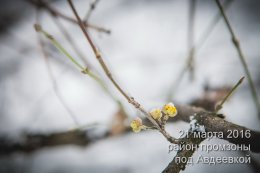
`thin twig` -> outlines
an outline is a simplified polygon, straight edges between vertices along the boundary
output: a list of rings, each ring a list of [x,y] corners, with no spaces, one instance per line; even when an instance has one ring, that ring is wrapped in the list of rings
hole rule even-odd
[[[87,23],[88,23],[90,17],[92,13],[95,9],[97,5],[97,3],[100,1],[98,0],[94,0],[94,1],[90,3],[90,8],[83,19],[84,22]]]
[[[188,66],[190,73],[190,79],[193,80],[194,80],[194,76],[195,76],[194,72],[195,68],[194,66],[195,62],[194,58],[195,52],[195,48],[193,47],[194,43],[194,25],[195,21],[196,3],[197,1],[195,0],[191,0],[193,1],[189,1],[189,15],[188,32],[188,41],[189,59],[189,63],[188,61],[189,66]]]
[[[44,8],[54,15],[54,16],[58,16],[63,19],[73,23],[77,24],[77,21],[70,17],[62,13],[51,6],[45,1],[41,0],[27,0],[27,1],[36,6],[39,8]],[[87,27],[95,30],[99,32],[103,32],[109,34],[111,33],[111,31],[102,27],[101,27],[91,24],[85,22],[84,25],[84,27]]]
[[[220,13],[216,14],[212,20],[206,28],[199,37],[198,41],[192,45],[191,49],[188,51],[195,55],[201,48],[203,46],[207,39],[210,35],[221,18],[221,13],[219,12]],[[182,80],[183,79],[185,74],[189,69],[189,67],[192,61],[190,54],[189,53],[186,62],[181,71],[178,77],[172,84],[169,90],[169,94],[167,94],[167,97],[169,101],[173,98],[173,96]],[[228,8],[234,0],[226,0],[223,5],[224,10],[225,9],[229,9]],[[196,51],[196,52],[194,51],[195,49]]]
[[[70,43],[71,47],[73,48],[75,52],[80,58],[84,63],[84,64],[88,69],[89,70],[91,69],[93,72],[93,67],[91,65],[84,56],[83,54],[78,48],[70,35],[67,31],[62,25],[56,17],[57,16],[51,15],[52,16],[54,21],[60,30],[63,34],[66,39],[67,39],[68,43]],[[116,102],[121,109],[123,109],[123,105],[120,100],[117,99],[113,96],[111,94],[108,90],[108,89],[105,85],[105,84],[101,79],[96,76],[92,76],[98,83],[105,92]]]
[[[68,42],[74,50],[74,51],[77,55],[84,63],[84,65],[88,67],[90,70],[91,66],[90,63],[86,60],[88,59],[84,57],[83,53],[79,50],[77,45],[76,44],[73,40],[69,33],[68,33],[66,29],[59,20],[58,18],[51,13],[52,18],[55,23]]]
[[[51,68],[49,62],[49,58],[48,54],[45,50],[44,47],[44,43],[40,36],[37,36],[40,49],[44,58],[48,73],[49,76],[53,86],[54,92],[56,96],[60,102],[61,104],[65,109],[66,110],[73,121],[77,126],[80,124],[77,119],[75,114],[70,108],[64,100],[62,96],[59,92],[57,84],[55,81]],[[37,9],[36,23],[37,22],[38,24],[39,20],[39,13]]]
[[[62,52],[77,66],[80,70],[86,72],[84,71],[88,71],[89,70],[84,67],[75,59],[68,53],[66,49],[65,49],[58,43],[56,39],[54,39],[54,37],[42,29],[40,25],[39,24],[35,24],[34,26],[36,31],[39,32],[43,33],[44,34],[46,38],[48,38],[57,49]]]
[[[39,24],[35,24],[34,26],[36,31],[41,33],[46,36],[45,37],[49,39],[55,47],[69,59],[80,69],[83,74],[87,74],[88,75],[97,82],[108,95],[118,104],[121,109],[123,109],[121,102],[111,94],[106,86],[102,80],[94,73],[89,69],[80,64],[75,58],[70,55],[66,50],[54,37],[44,30],[42,28]]]
[[[246,75],[248,79],[251,92],[252,96],[258,112],[259,117],[260,119],[260,104],[259,99],[257,94],[256,89],[254,85],[253,80],[252,78],[246,62],[245,57],[240,46],[240,44],[237,37],[236,36],[226,15],[224,9],[219,0],[216,0],[217,5],[223,17],[229,31],[231,35],[232,39],[232,41],[238,53],[239,57],[244,69]]]
[[[218,14],[216,14],[208,26],[201,35],[198,40],[196,44],[192,46],[196,47],[196,49],[197,51],[201,49],[201,48],[209,37],[211,33],[212,33],[216,26],[219,22],[222,17],[221,13],[219,11]],[[229,10],[228,9],[234,0],[227,0],[223,3],[223,7],[225,10]]]
[[[87,31],[84,26],[84,24],[80,18],[71,0],[68,0],[68,2],[74,14],[77,19],[78,23],[80,27],[91,47],[97,59],[105,73],[110,80],[116,88],[125,98],[125,99],[137,109],[145,115],[150,121],[164,136],[169,142],[174,143],[178,143],[179,141],[173,137],[168,134],[165,130],[161,128],[158,124],[144,108],[132,97],[127,94],[114,79],[112,75],[104,61],[100,53],[96,47],[95,46]]]
[[[234,92],[243,81],[245,77],[243,76],[236,84],[224,98],[220,103],[220,105],[219,103],[216,107],[215,113],[218,113],[219,110],[222,109],[223,105],[227,100]]]

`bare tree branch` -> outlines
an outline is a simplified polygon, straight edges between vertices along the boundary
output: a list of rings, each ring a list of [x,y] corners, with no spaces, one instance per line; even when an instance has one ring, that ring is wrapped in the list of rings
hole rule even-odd
[[[254,152],[259,153],[260,151],[260,132],[255,131],[247,128],[227,121],[222,118],[216,116],[216,114],[212,113],[206,112],[202,109],[194,107],[184,106],[177,106],[178,110],[179,110],[179,114],[178,118],[181,120],[188,122],[190,121],[190,116],[194,114],[194,117],[200,125],[204,125],[206,132],[219,132],[223,133],[223,138],[221,138],[230,142],[230,143],[237,144],[243,144],[247,146],[251,145],[250,146],[251,152]],[[177,163],[175,162],[175,158],[173,158],[173,159],[165,169],[163,172],[166,173],[177,173],[181,171],[182,170],[184,170],[188,160],[184,159],[184,162]],[[199,145],[204,139],[202,138],[195,138],[193,134],[191,132],[189,135],[184,137],[182,140],[185,144]],[[238,138],[229,138],[228,135],[229,131],[233,131],[235,130],[245,132],[246,130],[250,130],[250,134],[251,134],[250,138],[245,138],[240,132]],[[183,157],[187,158],[191,157],[196,150],[195,149],[187,150],[186,150],[184,146],[184,150],[179,151],[175,157],[178,157],[183,158]]]
[[[68,16],[67,16],[54,8],[48,4],[48,3],[43,0],[26,0],[37,7],[41,8],[45,8],[47,10],[54,16],[58,16],[63,19],[76,24],[79,23],[76,20]],[[111,31],[107,29],[91,24],[90,24],[86,22],[84,22],[84,27],[86,27],[96,30],[100,32],[103,32],[109,34],[111,33]]]
[[[197,120],[200,125],[204,125],[207,132],[223,132],[223,139],[228,141],[234,144],[245,144],[246,146],[250,145],[252,152],[260,153],[260,132],[248,129],[248,128],[234,124],[216,116],[213,114],[205,111],[204,109],[195,107],[177,105],[178,111],[178,120],[182,120],[188,122],[190,121],[190,116],[196,114],[194,118]],[[0,137],[0,154],[6,154],[19,151],[27,153],[39,149],[46,147],[52,147],[64,145],[71,145],[86,146],[91,143],[97,140],[112,136],[108,131],[102,136],[98,135],[87,135],[92,131],[80,130],[69,131],[49,134],[37,134],[31,135],[25,133],[23,142],[10,141],[5,137]],[[241,134],[236,138],[227,138],[227,130],[251,130],[251,138],[244,138]],[[194,144],[199,143],[204,139],[192,138],[185,138],[185,142],[193,142]],[[180,155],[188,156],[193,154],[195,151],[183,151]],[[129,128],[127,128],[122,134],[130,132]],[[170,167],[173,165],[171,163]]]
[[[256,89],[256,88],[253,81],[252,77],[249,70],[248,65],[247,65],[245,56],[242,50],[238,39],[235,34],[234,30],[233,30],[231,25],[228,19],[224,9],[222,5],[219,0],[216,0],[217,5],[222,15],[226,25],[231,35],[232,40],[233,44],[235,47],[238,53],[239,57],[240,60],[244,69],[246,75],[249,82],[250,90],[255,104],[260,118],[260,104]]]
[[[163,173],[179,173],[180,171],[185,169],[188,160],[183,162],[177,163],[175,162],[175,158],[178,157],[182,159],[182,158],[186,158],[185,160],[193,155],[193,154],[196,150],[197,149],[193,148],[189,150],[186,150],[188,149],[184,147],[184,150],[178,151],[176,155],[173,159],[163,171]],[[194,145],[199,146],[199,144],[205,139],[201,138],[194,138],[194,137],[193,133],[190,133],[181,140],[186,144],[190,144]]]
[[[68,2],[74,14],[77,19],[79,25],[83,33],[91,47],[98,61],[109,80],[112,82],[115,87],[126,100],[138,110],[143,113],[146,117],[167,140],[172,143],[179,143],[178,139],[177,139],[173,137],[153,119],[149,112],[146,111],[139,102],[136,101],[133,97],[129,96],[121,86],[117,83],[105,62],[104,61],[99,51],[94,44],[92,40],[84,26],[84,24],[80,18],[71,0],[68,0]]]
[[[6,137],[1,137],[0,140],[0,154],[5,155],[15,152],[19,152],[30,153],[36,150],[41,149],[47,147],[52,147],[66,145],[70,145],[85,146],[89,144],[95,139],[89,137],[87,132],[83,131],[79,131],[75,130],[76,131],[70,131],[57,133],[47,134],[25,134],[22,141],[15,141],[11,140]]]

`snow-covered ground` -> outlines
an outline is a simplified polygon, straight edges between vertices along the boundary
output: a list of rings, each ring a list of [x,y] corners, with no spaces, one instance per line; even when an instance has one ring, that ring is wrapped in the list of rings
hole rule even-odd
[[[91,23],[111,29],[112,34],[108,35],[91,30],[91,35],[116,79],[128,93],[141,103],[147,110],[164,104],[171,85],[178,77],[187,57],[188,1],[152,0],[113,0],[107,1],[101,0],[90,19]],[[37,35],[32,27],[35,22],[35,11],[31,10],[30,14],[25,17],[21,22],[9,29],[8,33],[1,36],[0,49],[1,53],[0,64],[0,133],[12,136],[17,136],[23,131],[34,131],[45,132],[66,130],[75,127],[72,120],[55,95],[42,57],[37,44]],[[175,153],[168,154],[168,142],[157,132],[152,131],[147,133],[137,134],[130,134],[120,137],[111,138],[99,141],[85,148],[70,146],[41,150],[29,155],[17,154],[0,158],[0,171],[5,172],[85,172],[119,172],[133,172],[137,173],[148,172],[159,172],[165,168],[172,159]],[[192,99],[200,96],[203,92],[203,84],[208,81],[211,86],[234,85],[244,73],[236,51],[230,40],[230,35],[222,19],[203,46],[196,54],[196,78],[195,82],[190,82],[187,76],[181,83],[173,99],[181,103],[186,103]],[[83,124],[99,123],[105,125],[109,123],[113,115],[117,110],[117,106],[92,79],[83,75],[60,53],[56,52],[55,57],[50,60],[52,69],[57,80],[58,89],[66,102],[76,115],[77,119]],[[260,34],[259,30],[260,22],[259,2],[255,1],[235,1],[228,10],[227,14],[236,33],[246,56],[248,65],[254,80],[259,85],[259,76]],[[245,81],[223,108],[228,120],[252,129],[260,130],[259,121],[247,82]],[[73,38],[100,75],[105,80],[113,94],[123,102],[128,114],[134,117],[139,114],[115,89],[107,79],[79,28],[67,22],[63,22],[64,26],[73,34]],[[212,19],[219,12],[214,1],[198,1],[195,22],[195,41],[201,35]],[[209,171],[218,172],[249,172],[250,168],[247,164],[231,165],[220,165],[209,166],[204,164],[186,168],[185,172],[192,172],[196,171],[205,172]],[[72,55],[76,56],[47,13],[42,16],[42,27],[56,37]],[[179,129],[188,129],[188,123],[178,122],[168,127],[174,136],[178,136]],[[89,1],[74,1],[80,15],[84,16],[89,6]],[[73,16],[69,6],[63,0],[54,4],[56,8],[68,15]],[[215,152],[213,156],[234,155],[240,155],[236,152]],[[212,141],[223,144],[222,140]]]

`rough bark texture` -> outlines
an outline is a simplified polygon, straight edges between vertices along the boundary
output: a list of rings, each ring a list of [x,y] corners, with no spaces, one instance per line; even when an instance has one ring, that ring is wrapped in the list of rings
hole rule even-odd
[[[259,153],[260,151],[260,133],[239,125],[234,124],[223,119],[214,114],[207,112],[206,112],[202,109],[194,107],[181,106],[177,106],[177,107],[179,111],[179,119],[185,121],[190,122],[189,118],[192,114],[194,117],[200,125],[204,125],[205,127],[206,132],[223,132],[223,138],[221,138],[230,142],[230,143],[237,144],[244,144],[251,147],[251,151]],[[175,158],[173,158],[173,159],[168,165],[163,172],[164,173],[177,173],[185,169],[187,162],[183,162],[177,163],[175,162]],[[250,130],[251,134],[251,138],[247,138],[240,133],[239,134],[237,138],[228,138],[228,130],[234,131],[233,130],[243,131]],[[195,138],[192,134],[188,134],[190,135],[183,138],[184,143],[192,144],[196,144],[198,145],[205,139],[201,138]],[[185,157],[186,159],[192,156],[196,149],[190,150],[184,150],[186,149],[179,151],[175,157],[181,157],[179,158]]]
[[[178,151],[177,154],[165,169],[164,171],[163,169],[163,173],[177,173],[186,168],[187,162],[183,162],[177,163],[175,161],[175,157],[184,158],[182,157],[187,158],[191,157],[196,150],[195,149],[189,150],[183,149],[185,150]],[[183,142],[185,142],[185,144],[199,145],[204,139],[200,138],[194,138],[193,134],[189,134],[189,135],[183,138]]]
[[[223,139],[235,144],[245,144],[246,146],[251,145],[251,151],[254,152],[260,152],[260,133],[242,126],[229,122],[222,118],[218,117],[218,116],[206,111],[201,108],[194,107],[188,106],[177,106],[179,113],[178,119],[181,120],[188,122],[190,121],[190,117],[191,115],[195,115],[194,117],[198,122],[200,125],[204,125],[206,127],[206,131],[211,132],[223,132],[224,136],[223,135]],[[227,138],[228,134],[228,130],[232,130],[230,131],[236,130],[241,131],[250,130],[251,136],[250,138],[245,138],[240,132],[238,138]]]
[[[9,154],[15,152],[19,152],[30,153],[36,150],[41,149],[47,147],[52,147],[64,145],[72,145],[85,146],[92,142],[94,139],[90,138],[85,131],[69,131],[65,132],[56,133],[48,134],[25,134],[22,140],[18,141],[16,141],[9,139],[5,137],[0,137],[0,154]]]
[[[16,152],[18,151],[27,153],[46,147],[52,147],[66,145],[70,145],[85,146],[89,144],[94,141],[108,137],[113,135],[108,132],[102,136],[89,135],[88,131],[82,131],[77,130],[71,131],[57,133],[45,134],[25,134],[23,140],[18,142],[17,141],[9,140],[5,137],[0,137],[0,154],[6,154]],[[260,133],[255,131],[251,130],[251,138],[243,138],[240,136],[237,138],[227,138],[227,130],[249,130],[248,128],[231,123],[210,113],[206,112],[205,113],[205,109],[188,106],[177,106],[178,112],[178,116],[176,116],[176,119],[181,120],[188,122],[190,121],[190,116],[196,114],[195,118],[200,124],[205,126],[207,131],[212,132],[223,132],[224,134],[223,139],[235,144],[240,144],[251,145],[251,152],[260,152]],[[123,133],[129,132],[129,128],[126,128]]]

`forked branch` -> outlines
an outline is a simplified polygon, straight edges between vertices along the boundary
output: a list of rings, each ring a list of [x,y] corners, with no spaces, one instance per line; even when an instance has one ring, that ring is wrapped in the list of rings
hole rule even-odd
[[[245,57],[243,52],[242,51],[238,38],[237,38],[227,17],[224,9],[219,0],[216,0],[217,5],[224,19],[225,23],[226,24],[229,31],[231,35],[232,39],[232,41],[238,53],[239,57],[244,69],[246,75],[248,79],[251,93],[255,104],[258,112],[259,117],[260,115],[260,104],[259,100],[254,83],[247,65]]]
[[[68,2],[74,14],[77,19],[77,23],[78,23],[80,27],[92,49],[97,59],[104,71],[106,75],[110,80],[116,88],[125,98],[125,99],[137,109],[145,115],[149,120],[163,135],[169,142],[174,143],[178,143],[179,141],[173,137],[168,134],[164,129],[160,127],[156,121],[151,117],[150,113],[149,113],[142,107],[140,103],[139,103],[132,97],[127,94],[115,80],[112,75],[109,69],[105,63],[99,51],[94,44],[85,27],[84,28],[84,24],[80,18],[71,0],[68,0]]]

